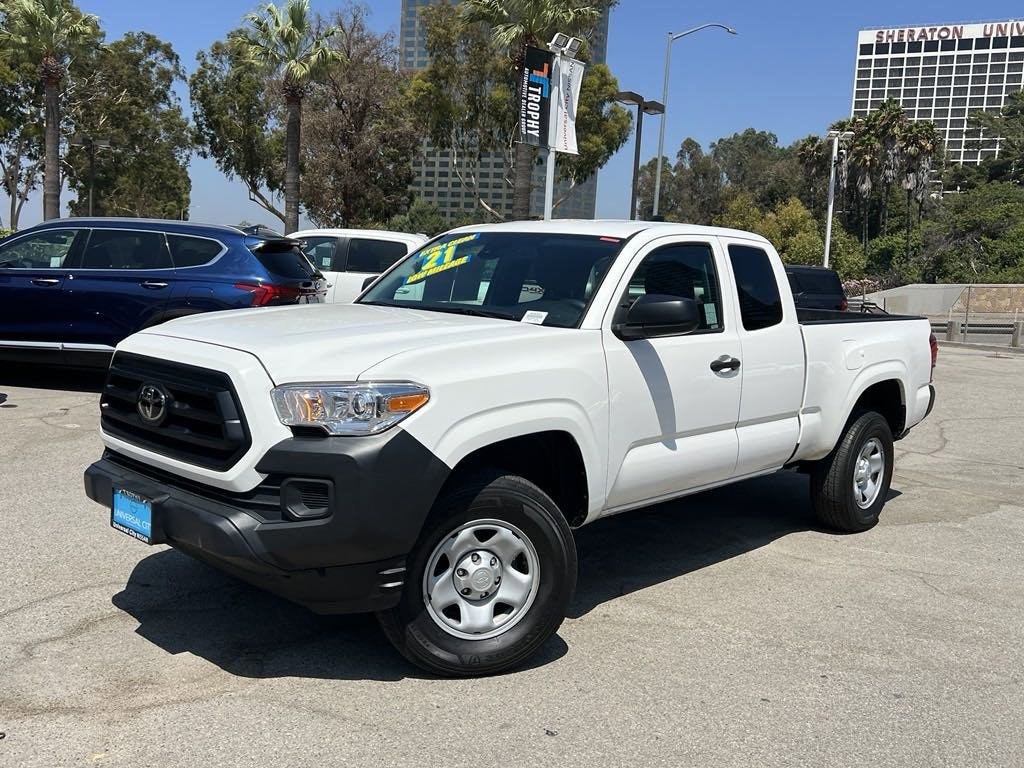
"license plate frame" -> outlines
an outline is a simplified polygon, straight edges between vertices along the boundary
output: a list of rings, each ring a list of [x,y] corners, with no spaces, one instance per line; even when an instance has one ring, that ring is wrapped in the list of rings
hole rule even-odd
[[[147,545],[152,545],[156,543],[154,520],[154,501],[126,489],[114,488],[112,494],[110,523],[113,528]]]

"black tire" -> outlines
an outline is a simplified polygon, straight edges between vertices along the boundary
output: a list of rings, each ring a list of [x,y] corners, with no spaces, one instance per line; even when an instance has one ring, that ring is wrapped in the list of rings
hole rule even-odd
[[[389,640],[406,659],[428,672],[449,677],[465,677],[495,674],[518,666],[539,649],[557,630],[564,619],[575,588],[577,573],[577,557],[572,533],[555,502],[538,487],[524,478],[495,471],[471,476],[445,491],[435,505],[421,535],[407,561],[406,583],[399,606],[378,614],[379,622]],[[523,533],[533,545],[539,562],[539,580],[533,600],[515,624],[496,637],[478,640],[457,637],[443,629],[427,610],[424,589],[424,572],[436,547],[459,527],[477,520],[491,520],[509,523]]]
[[[810,477],[811,504],[816,516],[825,526],[846,532],[863,532],[876,525],[889,492],[893,468],[894,453],[892,432],[886,419],[877,412],[862,412],[852,416],[837,446],[830,455],[814,464]],[[884,461],[879,492],[870,506],[862,508],[858,503],[853,487],[859,453],[871,439],[877,439],[881,445]]]

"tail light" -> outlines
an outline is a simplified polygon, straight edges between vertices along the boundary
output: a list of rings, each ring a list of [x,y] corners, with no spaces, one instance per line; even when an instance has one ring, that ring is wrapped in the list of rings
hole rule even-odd
[[[934,369],[937,363],[938,349],[939,349],[936,335],[931,332],[929,340],[931,359],[932,379],[934,374]]]
[[[844,296],[840,299],[839,307],[839,311],[847,311],[849,307],[848,299]]]
[[[306,293],[313,293],[297,287],[264,283],[236,283],[234,287],[251,293],[253,298],[252,303],[253,307],[292,303]]]

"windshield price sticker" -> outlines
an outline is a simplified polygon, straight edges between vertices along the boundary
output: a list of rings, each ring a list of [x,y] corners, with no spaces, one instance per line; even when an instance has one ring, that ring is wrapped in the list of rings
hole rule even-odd
[[[479,232],[437,245],[421,253],[421,262],[418,271],[406,278],[405,284],[411,284],[444,271],[464,265],[470,261],[471,255],[467,255],[455,258],[457,252],[460,245],[475,240],[479,237]]]

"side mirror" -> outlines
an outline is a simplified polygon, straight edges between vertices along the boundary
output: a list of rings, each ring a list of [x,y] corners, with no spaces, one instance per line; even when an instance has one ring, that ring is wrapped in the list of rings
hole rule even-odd
[[[699,327],[700,323],[699,305],[695,300],[674,296],[655,294],[647,294],[637,299],[627,313],[625,322],[614,325],[611,330],[619,338],[625,341],[691,333]]]
[[[376,280],[378,276],[371,276],[366,278],[365,278],[362,284],[362,290],[366,289]]]

